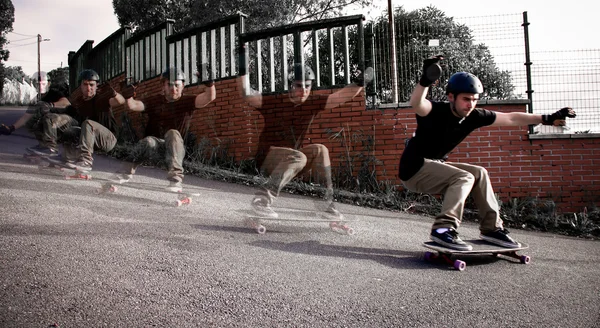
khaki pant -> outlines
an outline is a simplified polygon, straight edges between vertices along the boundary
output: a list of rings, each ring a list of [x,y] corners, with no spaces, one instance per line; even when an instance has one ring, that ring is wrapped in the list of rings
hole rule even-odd
[[[183,161],[185,156],[185,148],[183,140],[179,131],[172,129],[167,131],[163,139],[158,138],[151,136],[144,138],[137,143],[129,159],[129,163],[125,163],[123,169],[119,170],[120,173],[133,175],[138,167],[141,163],[155,155],[165,159],[168,166],[168,180],[178,182],[182,182],[184,177]]]
[[[328,149],[323,144],[311,144],[299,150],[295,150],[290,148],[276,147],[270,147],[269,151],[262,165],[261,170],[268,180],[263,187],[264,190],[258,192],[256,196],[265,196],[270,204],[273,202],[274,198],[278,196],[281,189],[297,175],[302,172],[306,172],[312,170],[315,175],[318,182],[324,182],[327,188],[326,197],[326,201],[331,201],[333,194],[333,187],[331,175],[331,166]]]
[[[64,133],[72,127],[78,126],[78,121],[66,114],[49,113],[44,115],[41,121],[42,121],[43,130],[34,134],[36,134],[36,138],[40,141],[40,145],[56,150],[58,148],[57,141],[59,137],[59,133]]]
[[[93,153],[95,148],[107,152],[113,149],[116,144],[117,140],[113,133],[108,128],[97,122],[90,120],[85,120],[81,126],[81,133],[79,143],[79,160],[93,165]]]
[[[407,189],[416,192],[434,194],[443,194],[443,206],[440,214],[436,216],[432,229],[443,228],[452,228],[457,229],[461,222],[466,198],[471,194],[479,211],[480,221],[480,231],[484,233],[491,232],[503,227],[503,223],[499,215],[499,207],[493,191],[487,170],[479,166],[461,163],[444,162],[425,159],[424,165],[411,179],[402,182]]]

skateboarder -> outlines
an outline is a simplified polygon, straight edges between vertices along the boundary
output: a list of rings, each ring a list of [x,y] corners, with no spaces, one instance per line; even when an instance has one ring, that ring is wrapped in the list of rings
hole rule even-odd
[[[142,100],[137,100],[132,97],[126,100],[126,105],[129,110],[147,113],[148,121],[145,133],[146,137],[138,142],[124,166],[119,170],[114,178],[115,183],[129,182],[140,164],[151,156],[155,154],[166,159],[168,167],[168,179],[170,183],[166,189],[173,192],[181,192],[184,175],[183,164],[185,153],[184,138],[187,136],[192,119],[197,109],[205,107],[215,99],[216,93],[213,81],[205,82],[201,87],[200,93],[196,95],[188,95],[183,93],[185,85],[185,73],[179,69],[169,67],[161,75],[162,93]]]
[[[352,84],[330,95],[322,95],[311,93],[312,85],[315,75],[312,69],[308,66],[297,63],[289,76],[290,88],[288,96],[282,98],[273,96],[263,99],[261,93],[247,87],[246,76],[240,76],[238,83],[248,103],[259,111],[264,118],[264,129],[260,135],[257,152],[255,157],[258,167],[267,180],[256,194],[251,203],[256,215],[267,218],[277,218],[278,214],[270,207],[283,187],[299,174],[311,170],[316,174],[318,180],[324,180],[326,188],[325,203],[322,214],[325,218],[333,220],[343,220],[343,215],[336,209],[333,199],[333,187],[331,171],[331,165],[328,148],[322,144],[311,143],[305,138],[314,118],[321,112],[330,110],[352,99],[363,89],[362,85]],[[284,110],[293,112],[293,120],[282,120]]]
[[[69,91],[67,80],[50,81],[46,73],[42,71],[33,75],[35,82],[34,84],[41,96],[41,100],[34,105],[29,106],[26,111],[17,121],[10,125],[0,125],[0,134],[9,135],[16,130],[24,126],[35,136],[39,144],[33,147],[29,147],[28,152],[36,154],[40,156],[53,156],[59,153],[54,149],[50,146],[56,143],[55,138],[56,133],[51,131],[52,127],[56,132],[56,128],[52,123],[54,115],[63,115],[68,110],[66,109],[70,104],[68,99]],[[40,81],[37,83],[39,77]],[[39,89],[40,85],[42,89]]]
[[[124,104],[125,100],[123,96],[115,91],[111,86],[107,84],[99,88],[100,79],[98,74],[93,69],[84,69],[79,76],[81,95],[76,97],[72,100],[72,117],[68,124],[80,126],[80,132],[79,139],[77,143],[78,157],[78,161],[74,164],[66,164],[70,167],[84,173],[92,170],[93,160],[93,151],[97,149],[107,152],[113,149],[117,141],[116,137],[113,133],[115,126],[112,108]],[[65,116],[64,120],[69,120]]]
[[[471,246],[465,243],[459,238],[456,230],[461,223],[466,197],[471,194],[479,211],[481,239],[508,248],[516,248],[521,245],[511,238],[499,215],[499,206],[493,191],[488,173],[484,167],[469,164],[446,161],[447,155],[466,137],[475,129],[486,126],[524,126],[532,124],[565,125],[567,117],[572,118],[576,116],[575,111],[567,106],[549,115],[544,115],[515,112],[509,113],[496,112],[475,107],[483,90],[483,86],[477,77],[467,72],[459,72],[452,75],[448,82],[446,91],[448,102],[438,102],[430,101],[425,98],[429,87],[438,79],[440,70],[437,63],[444,57],[440,56],[424,60],[423,73],[411,96],[410,103],[416,114],[417,128],[414,137],[410,139],[401,157],[399,176],[404,186],[409,190],[422,193],[443,194],[444,198],[442,210],[435,218],[430,237],[435,242],[443,246],[459,250],[472,250]],[[437,67],[436,77],[428,73],[435,72]]]

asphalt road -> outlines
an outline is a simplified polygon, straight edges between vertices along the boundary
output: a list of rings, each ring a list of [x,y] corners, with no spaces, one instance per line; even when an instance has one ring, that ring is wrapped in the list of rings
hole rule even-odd
[[[357,234],[350,236],[334,233],[322,222],[272,222],[267,224],[267,234],[260,235],[244,226],[242,221],[255,189],[188,176],[185,180],[188,190],[200,193],[189,206],[175,207],[176,195],[160,190],[167,185],[166,172],[153,168],[141,168],[129,187],[124,185],[114,194],[96,195],[94,190],[121,165],[116,159],[98,156],[94,164],[93,179],[89,181],[64,180],[59,171],[42,170],[22,159],[23,148],[36,144],[26,131],[18,131],[10,136],[0,136],[0,327],[416,327],[600,327],[600,242],[515,230],[511,234],[531,246],[525,253],[533,259],[529,265],[489,256],[466,256],[467,268],[462,272],[424,261],[422,242],[428,238],[431,218],[340,204],[339,208],[352,222]],[[313,209],[313,199],[285,194],[275,203],[279,208]],[[24,111],[0,106],[0,123],[12,123]],[[459,230],[464,239],[478,237],[477,225],[466,223]]]

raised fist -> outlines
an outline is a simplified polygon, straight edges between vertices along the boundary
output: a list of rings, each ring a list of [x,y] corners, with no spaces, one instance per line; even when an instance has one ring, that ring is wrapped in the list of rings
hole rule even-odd
[[[440,55],[427,59],[423,61],[423,71],[419,83],[422,87],[427,87],[431,86],[434,82],[440,78],[442,70],[438,63],[443,59],[443,56]]]

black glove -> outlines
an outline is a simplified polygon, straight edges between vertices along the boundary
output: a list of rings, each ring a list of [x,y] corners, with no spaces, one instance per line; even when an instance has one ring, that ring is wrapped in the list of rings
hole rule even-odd
[[[542,115],[542,123],[545,125],[551,125],[564,126],[566,123],[565,118],[576,118],[576,113],[571,107],[565,107],[552,114],[548,115]]]
[[[374,77],[374,69],[371,67],[367,67],[364,72],[361,72],[357,77],[355,81],[355,83],[359,86],[364,87],[364,86],[372,81]]]
[[[423,71],[419,83],[422,87],[427,87],[431,86],[434,82],[440,78],[442,70],[438,62],[443,59],[443,56],[439,55],[433,58],[429,58],[423,61]]]
[[[0,127],[0,135],[9,135],[16,130],[14,125],[7,126],[3,124],[1,124]]]

